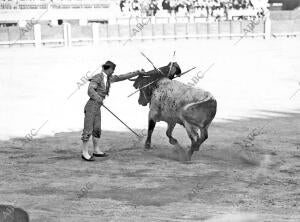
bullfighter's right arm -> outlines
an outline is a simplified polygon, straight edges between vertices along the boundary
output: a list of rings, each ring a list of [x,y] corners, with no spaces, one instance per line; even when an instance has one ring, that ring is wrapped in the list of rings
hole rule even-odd
[[[130,72],[126,74],[118,75],[113,75],[111,78],[111,82],[114,83],[112,82],[117,82],[125,80],[132,78],[136,76],[145,74],[145,72],[142,68],[142,70],[138,70],[133,72]]]

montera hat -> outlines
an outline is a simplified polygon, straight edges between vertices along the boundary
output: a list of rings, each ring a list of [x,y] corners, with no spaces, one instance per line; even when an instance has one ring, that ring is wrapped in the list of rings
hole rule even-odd
[[[115,69],[116,65],[115,63],[114,65],[114,63],[110,61],[106,61],[102,66],[104,69],[113,68],[113,71]]]

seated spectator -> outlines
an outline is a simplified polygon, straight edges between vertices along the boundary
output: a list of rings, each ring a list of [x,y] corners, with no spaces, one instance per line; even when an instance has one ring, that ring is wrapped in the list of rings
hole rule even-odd
[[[162,8],[163,10],[167,10],[170,14],[171,13],[170,0],[163,0],[162,4]]]
[[[133,11],[137,11],[140,10],[140,5],[138,1],[139,0],[134,0],[132,3],[132,7]]]
[[[185,3],[186,8],[187,12],[188,13],[192,13],[194,8],[193,4],[191,0],[187,0]]]
[[[158,10],[159,10],[157,1],[155,0],[151,0],[151,2],[149,6],[149,10],[151,11],[151,15],[155,16]]]
[[[123,7],[124,9],[126,0],[121,0],[120,3],[120,7],[122,13],[123,11]]]
[[[236,9],[240,9],[240,5],[238,0],[234,0],[233,3],[233,8]]]
[[[175,12],[176,14],[180,13],[181,14],[183,12],[185,7],[183,3],[181,2],[175,6]]]
[[[171,14],[175,14],[176,12],[176,8],[177,4],[176,0],[170,0],[170,4]]]

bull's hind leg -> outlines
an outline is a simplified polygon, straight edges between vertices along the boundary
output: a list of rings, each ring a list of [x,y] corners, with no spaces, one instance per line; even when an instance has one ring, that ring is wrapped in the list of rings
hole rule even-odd
[[[208,130],[207,132],[208,126],[204,127],[206,128],[200,128],[201,135],[199,139],[198,137],[195,148],[195,151],[199,151],[199,149],[201,145],[208,137]]]
[[[201,137],[200,138],[198,137],[196,141],[192,147],[191,148],[191,155],[194,151],[198,151],[201,144],[208,138],[208,134],[207,130],[210,124],[215,116],[217,107],[217,103],[215,99],[209,99],[208,101],[202,102],[194,103],[187,105],[182,113],[182,118],[192,126],[196,126],[200,129],[201,133]]]
[[[184,125],[188,135],[191,140],[191,147],[188,152],[188,159],[190,160],[193,153],[197,148],[197,141],[199,140],[199,136],[197,132],[197,127],[193,126],[187,122],[185,120]]]
[[[168,123],[168,127],[166,133],[166,134],[169,139],[169,143],[173,145],[175,145],[179,142],[173,137],[172,138],[172,133],[176,124],[177,123]]]

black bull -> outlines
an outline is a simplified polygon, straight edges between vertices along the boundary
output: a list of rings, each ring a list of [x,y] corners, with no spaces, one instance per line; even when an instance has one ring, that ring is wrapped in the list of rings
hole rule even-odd
[[[146,76],[140,76],[136,78],[133,86],[140,89],[138,104],[145,106],[150,102],[150,109],[148,119],[148,133],[144,148],[151,149],[151,137],[156,124],[156,122],[163,121],[167,122],[168,126],[166,133],[170,143],[173,145],[177,145],[177,140],[171,136],[175,125],[178,124],[184,126],[191,141],[191,147],[188,153],[188,159],[190,159],[194,151],[198,151],[200,146],[208,137],[208,128],[216,114],[217,107],[217,103],[212,94],[201,89],[191,87],[175,80],[170,80],[176,75],[180,75],[181,71],[177,63],[173,67],[169,73],[170,65],[159,68],[164,75],[162,75],[156,70],[148,72]],[[142,87],[156,80],[159,80],[143,89]],[[198,134],[198,130],[200,130],[200,137]]]

